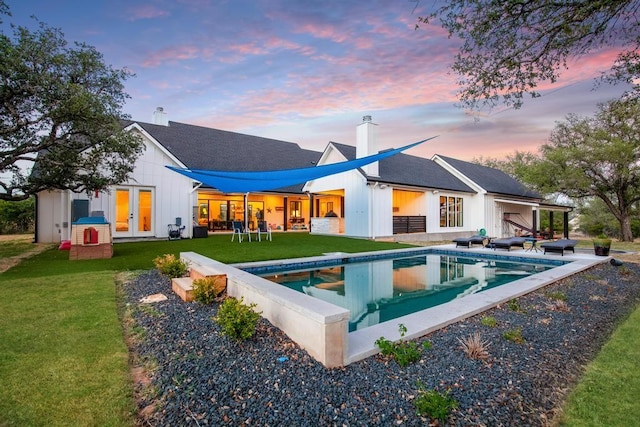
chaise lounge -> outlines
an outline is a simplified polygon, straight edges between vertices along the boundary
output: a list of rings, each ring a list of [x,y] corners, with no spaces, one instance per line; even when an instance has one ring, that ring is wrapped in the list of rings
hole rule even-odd
[[[487,238],[486,236],[478,235],[473,235],[475,236],[467,237],[459,237],[452,240],[452,241],[456,243],[456,248],[460,246],[464,246],[468,248],[469,248],[474,244],[479,244],[484,246],[484,242]]]
[[[524,249],[524,243],[526,242],[526,238],[520,237],[512,237],[508,238],[504,238],[496,239],[492,240],[490,244],[486,246],[495,249],[505,249],[510,251],[511,247],[519,247]]]
[[[541,244],[540,247],[544,249],[544,255],[548,252],[560,252],[563,257],[565,250],[571,250],[572,253],[576,253],[574,248],[577,243],[577,240],[567,239],[561,239],[551,242],[546,242]]]

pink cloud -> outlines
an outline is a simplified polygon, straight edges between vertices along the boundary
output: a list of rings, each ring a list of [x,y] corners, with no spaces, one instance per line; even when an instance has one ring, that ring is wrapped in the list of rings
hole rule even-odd
[[[143,67],[156,67],[164,63],[170,62],[174,62],[182,60],[188,60],[197,58],[201,56],[202,52],[199,47],[191,45],[185,45],[181,46],[175,46],[163,49],[153,53],[146,57],[142,64]]]
[[[135,21],[143,19],[152,19],[171,15],[168,11],[160,9],[152,5],[147,5],[138,6],[130,7],[127,11],[129,15],[128,20],[131,21]]]
[[[297,25],[296,25],[292,32],[297,33],[308,34],[315,38],[332,40],[337,43],[345,42],[349,36],[347,33],[340,32],[333,24],[323,24],[311,22],[303,22]]]

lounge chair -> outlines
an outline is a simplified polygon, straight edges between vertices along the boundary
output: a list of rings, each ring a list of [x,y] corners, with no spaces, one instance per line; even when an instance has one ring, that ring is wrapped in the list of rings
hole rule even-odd
[[[506,249],[509,251],[513,247],[519,247],[524,249],[524,243],[526,242],[526,238],[520,237],[511,237],[509,238],[504,238],[496,239],[492,240],[488,246],[494,249]]]
[[[269,241],[272,241],[272,238],[271,229],[268,224],[264,221],[258,221],[258,229],[257,231],[258,239],[260,242],[263,234],[264,234]]]
[[[456,247],[463,246],[470,248],[473,244],[479,244],[484,246],[484,242],[487,238],[486,236],[478,235],[473,235],[475,236],[467,237],[459,237],[452,240],[452,241],[456,243]]]
[[[250,243],[251,241],[251,236],[250,231],[246,229],[241,221],[232,221],[233,232],[231,241],[233,242],[236,235],[238,235],[239,241],[241,243],[243,239],[242,235],[246,235]]]
[[[558,239],[560,240],[549,242],[544,242],[539,247],[544,249],[544,255],[548,252],[560,252],[563,257],[565,250],[571,250],[572,253],[576,253],[574,248],[577,243],[577,240],[567,239]]]

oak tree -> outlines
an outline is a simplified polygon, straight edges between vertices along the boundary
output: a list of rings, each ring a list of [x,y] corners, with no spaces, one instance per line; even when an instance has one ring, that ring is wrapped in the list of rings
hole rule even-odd
[[[632,220],[637,213],[636,207],[640,201],[640,99],[625,99],[611,101],[600,106],[594,117],[582,117],[575,115],[569,115],[565,122],[557,123],[547,143],[541,146],[538,154],[526,152],[517,152],[501,161],[492,160],[494,165],[510,173],[542,194],[562,194],[574,200],[582,202],[595,199],[600,200],[607,209],[615,218],[619,225],[619,233],[621,241],[633,241]]]
[[[565,1],[543,0],[448,0],[429,3],[433,8],[420,17],[416,26],[433,23],[441,25],[451,36],[461,39],[462,44],[451,68],[459,75],[460,92],[459,97],[464,106],[476,109],[484,105],[494,106],[500,103],[518,108],[522,105],[525,95],[539,96],[537,89],[542,82],[555,82],[571,60],[608,48],[616,49],[619,53],[609,71],[603,78],[615,82],[631,83],[633,90],[628,94],[637,97],[640,92],[640,19],[640,0],[585,0]]]
[[[0,200],[23,200],[43,190],[54,189],[92,192],[125,181],[133,170],[133,164],[144,148],[139,137],[123,130],[122,120],[126,118],[121,109],[128,96],[124,91],[124,81],[133,75],[126,70],[117,70],[105,64],[102,55],[93,47],[79,42],[69,46],[61,31],[40,22],[38,28],[32,31],[24,27],[10,26],[10,35],[0,32]],[[5,4],[0,1],[0,12]]]

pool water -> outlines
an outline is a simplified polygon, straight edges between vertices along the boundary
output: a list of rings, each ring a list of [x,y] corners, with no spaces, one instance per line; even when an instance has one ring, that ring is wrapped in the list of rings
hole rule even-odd
[[[554,265],[505,260],[485,259],[475,257],[432,253],[392,259],[383,259],[281,271],[258,274],[263,278],[350,310],[349,332],[361,329],[429,308],[472,294],[496,287],[555,267]]]

